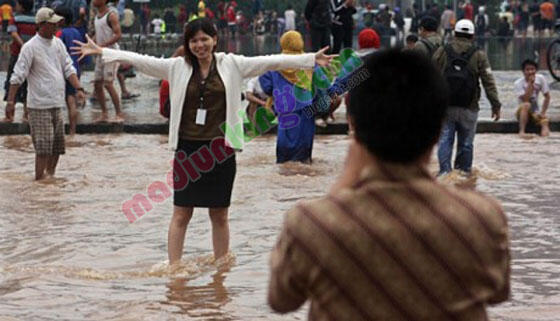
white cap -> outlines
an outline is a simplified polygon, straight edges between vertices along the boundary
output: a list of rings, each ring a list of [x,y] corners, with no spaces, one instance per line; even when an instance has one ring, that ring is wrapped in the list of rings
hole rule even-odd
[[[474,35],[475,28],[473,22],[467,19],[463,19],[461,20],[460,20],[456,23],[454,31],[457,32],[472,35]]]
[[[37,24],[44,23],[44,22],[51,23],[57,23],[64,19],[62,16],[56,15],[54,11],[50,8],[46,7],[43,7],[37,11],[35,18]]]

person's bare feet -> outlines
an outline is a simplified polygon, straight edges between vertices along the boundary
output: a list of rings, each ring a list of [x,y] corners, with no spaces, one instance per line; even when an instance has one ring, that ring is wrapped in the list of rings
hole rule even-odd
[[[13,122],[13,118],[8,118],[6,117],[1,120],[0,121],[0,122],[5,123],[11,123]]]
[[[549,136],[550,132],[549,124],[549,120],[545,118],[541,122],[541,135],[542,137],[546,137]]]
[[[123,123],[125,120],[124,115],[122,113],[118,113],[120,114],[117,114],[113,120],[113,122],[118,123]]]
[[[94,123],[103,123],[108,122],[108,115],[104,113],[99,117],[94,120]]]
[[[532,139],[533,137],[533,135],[528,133],[523,132],[519,132],[519,134],[518,134],[520,138],[525,139]]]

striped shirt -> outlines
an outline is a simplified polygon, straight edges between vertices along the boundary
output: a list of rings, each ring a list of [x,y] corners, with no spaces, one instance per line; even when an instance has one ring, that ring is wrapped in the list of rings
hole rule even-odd
[[[439,184],[425,170],[418,167],[379,164],[363,171],[360,181],[350,189],[345,189],[321,199],[302,203],[287,213],[282,231],[271,257],[271,271],[268,300],[271,307],[278,312],[292,311],[300,307],[307,299],[312,300],[308,320],[467,320],[472,321],[487,320],[486,306],[507,300],[509,293],[510,260],[507,221],[499,203],[474,191]]]

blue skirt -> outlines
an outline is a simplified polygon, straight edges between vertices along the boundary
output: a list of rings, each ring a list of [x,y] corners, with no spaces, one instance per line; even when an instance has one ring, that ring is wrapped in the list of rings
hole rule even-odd
[[[297,126],[291,128],[283,129],[279,124],[278,128],[276,153],[277,157],[277,163],[282,163],[290,161],[295,161],[309,163],[312,159],[312,154],[315,126],[314,117],[309,117],[301,110],[292,112],[300,118]]]

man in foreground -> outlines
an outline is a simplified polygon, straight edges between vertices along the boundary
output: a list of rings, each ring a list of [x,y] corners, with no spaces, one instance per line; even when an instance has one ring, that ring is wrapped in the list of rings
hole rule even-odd
[[[525,130],[528,123],[541,127],[541,136],[548,136],[550,132],[548,119],[546,113],[550,103],[550,94],[548,82],[544,76],[537,74],[538,66],[535,61],[528,59],[522,62],[523,77],[517,80],[514,85],[515,92],[518,97],[519,105],[516,116],[519,121],[519,135],[522,137],[527,137]],[[542,111],[539,112],[539,106],[538,102],[540,92],[544,97]]]
[[[12,114],[15,107],[15,96],[22,83],[27,79],[28,85],[27,101],[29,112],[29,122],[33,144],[36,152],[35,175],[36,181],[45,178],[45,170],[48,176],[54,176],[60,154],[65,154],[64,126],[61,109],[65,104],[65,78],[77,91],[77,99],[82,102],[85,97],[71,59],[62,41],[54,36],[57,29],[57,25],[63,18],[55,14],[52,9],[44,7],[39,10],[36,15],[36,23],[38,27],[38,34],[23,45],[10,80],[11,85],[8,93],[7,112]]]
[[[352,91],[349,109],[350,122],[354,131],[343,172],[327,196],[317,200],[300,203],[288,212],[277,244],[271,255],[271,272],[268,297],[269,304],[275,311],[283,313],[298,309],[307,299],[311,300],[309,320],[487,320],[486,306],[507,300],[509,293],[510,260],[506,219],[499,204],[494,200],[476,192],[439,184],[426,169],[439,135],[447,106],[446,85],[440,74],[426,57],[415,51],[392,51],[378,52],[364,62],[371,76]]]

